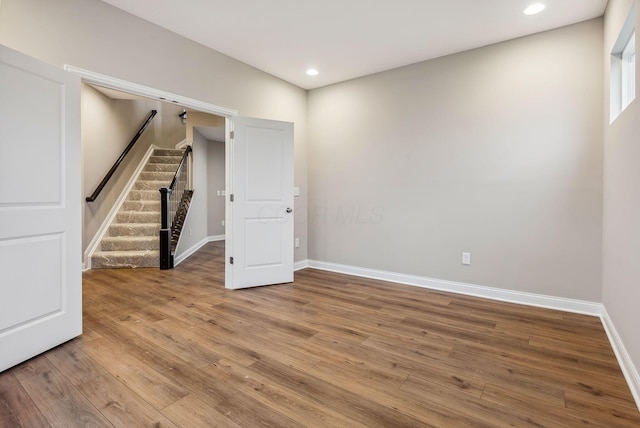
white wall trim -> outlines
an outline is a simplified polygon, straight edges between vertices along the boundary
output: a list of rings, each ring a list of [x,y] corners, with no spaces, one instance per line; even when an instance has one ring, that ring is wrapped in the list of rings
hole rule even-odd
[[[640,375],[626,349],[605,307],[603,305],[601,317],[602,323],[613,349],[619,364],[639,410],[640,410]]]
[[[300,260],[302,261],[295,262],[294,265],[294,272],[300,270],[310,267],[309,264],[309,260]]]
[[[145,97],[157,99],[164,102],[168,102],[195,109],[204,112],[226,117],[237,116],[238,112],[235,110],[222,107],[209,103],[178,95],[135,83],[93,72],[69,65],[65,65],[64,69],[75,74],[80,76],[81,80],[86,83],[93,84]]]
[[[437,290],[507,302],[570,312],[594,316],[601,316],[603,306],[599,303],[537,294],[464,283],[392,272],[311,260],[296,263],[296,270],[306,267],[362,277],[381,280]]]
[[[160,148],[157,146],[152,144],[147,151],[111,209],[100,227],[87,247],[84,253],[84,259],[83,264],[84,270],[91,270],[91,257],[98,247],[100,243],[124,202],[130,191],[133,187],[144,167],[149,159],[153,154],[154,150]]]
[[[175,147],[177,149],[185,149],[189,144],[190,143],[186,140],[188,139],[183,139],[183,140],[176,144]]]
[[[184,251],[174,258],[174,267],[178,266],[182,262],[184,261],[192,255],[209,242],[210,242],[208,237],[206,237],[200,241]]]
[[[178,256],[174,260],[174,267],[184,261],[208,243],[212,242],[221,241],[225,240],[225,235],[216,235],[212,236],[208,236],[188,249],[183,252]]]

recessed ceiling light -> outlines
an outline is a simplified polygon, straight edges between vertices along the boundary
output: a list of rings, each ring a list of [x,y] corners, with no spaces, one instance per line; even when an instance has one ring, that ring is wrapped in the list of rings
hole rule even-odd
[[[546,6],[544,4],[540,3],[536,3],[527,7],[523,12],[527,15],[533,15],[539,13],[543,10],[544,10]]]
[[[315,76],[319,74],[319,71],[315,69],[311,68],[306,71],[306,74],[309,76]]]

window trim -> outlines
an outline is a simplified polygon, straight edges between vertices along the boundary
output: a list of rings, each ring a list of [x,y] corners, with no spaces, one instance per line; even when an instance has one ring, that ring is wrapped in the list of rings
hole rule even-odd
[[[634,100],[636,95],[635,74],[635,30],[630,37],[621,53],[621,112]]]
[[[635,49],[636,45],[635,36],[635,4],[629,12],[611,52],[610,71],[610,124],[635,100],[636,96]]]

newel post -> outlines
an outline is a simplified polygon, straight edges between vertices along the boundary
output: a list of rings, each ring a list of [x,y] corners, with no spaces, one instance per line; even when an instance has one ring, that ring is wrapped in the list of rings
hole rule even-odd
[[[171,189],[165,187],[159,189],[161,202],[161,227],[159,233],[160,269],[164,270],[173,268],[173,257],[171,253],[171,237],[170,212],[170,205]]]

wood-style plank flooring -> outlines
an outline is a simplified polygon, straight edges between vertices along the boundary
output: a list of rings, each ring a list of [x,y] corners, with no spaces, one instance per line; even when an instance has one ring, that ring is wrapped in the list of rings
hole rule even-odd
[[[295,283],[229,292],[223,288],[223,243],[211,243],[171,272],[152,269],[90,271],[84,274],[84,335],[0,374],[0,427],[293,427],[447,427],[470,426],[501,427],[640,427],[640,416],[598,318],[503,303],[308,269],[296,273]]]

